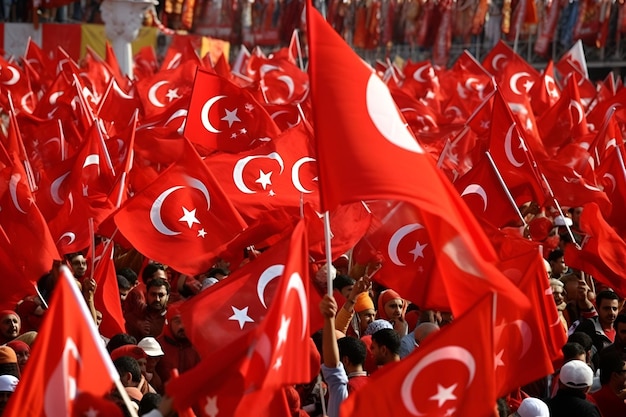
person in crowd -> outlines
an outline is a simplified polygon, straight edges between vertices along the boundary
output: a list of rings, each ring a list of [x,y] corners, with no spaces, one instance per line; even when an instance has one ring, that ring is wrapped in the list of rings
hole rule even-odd
[[[607,354],[603,354],[600,358],[600,377],[601,389],[591,394],[603,417],[620,417],[626,415],[626,362],[623,353],[615,351]]]
[[[170,286],[169,282],[161,278],[156,278],[149,281],[146,287],[147,289],[146,302],[141,308],[127,310],[124,316],[126,321],[126,332],[139,340],[147,336],[151,336],[155,337],[161,334],[165,323],[165,318],[170,291]]]
[[[555,397],[551,398],[547,401],[551,417],[601,417],[598,407],[587,399],[586,396],[593,382],[593,372],[589,366],[584,362],[579,360],[573,360],[566,363],[561,369],[559,377],[559,389]]]
[[[402,359],[409,355],[412,351],[416,349],[423,340],[430,335],[440,330],[439,324],[428,322],[418,323],[418,324],[413,331],[405,336],[401,339],[400,358]]]
[[[388,289],[380,293],[378,300],[378,317],[381,319],[389,320],[395,329],[401,337],[408,334],[408,325],[405,319],[405,314],[408,304],[397,292],[392,289]]]
[[[137,411],[140,402],[143,395],[138,387],[142,379],[141,369],[139,364],[136,359],[130,356],[120,356],[113,360],[113,364],[120,376],[120,380],[130,398],[135,405],[135,411]],[[120,402],[121,396],[115,388],[111,394],[114,399],[116,399],[119,404]]]
[[[605,290],[598,293],[596,298],[597,314],[593,317],[582,320],[576,331],[580,331],[586,333],[592,338],[594,351],[592,353],[592,360],[597,370],[599,363],[599,353],[614,342],[616,331],[613,324],[617,317],[619,306],[619,296],[614,292],[609,290]]]
[[[368,278],[362,277],[347,286],[351,289],[345,296],[346,300],[342,307],[337,314],[336,321],[336,328],[344,334],[356,337],[362,336],[367,327],[374,319],[376,313],[374,309],[374,305],[368,293],[371,284]],[[341,289],[346,290],[345,285]]]
[[[345,275],[337,274],[333,282],[333,289],[338,291],[344,298],[348,299],[349,296],[356,281],[349,276]]]
[[[133,287],[126,277],[122,275],[116,275],[119,292],[121,305],[122,305],[123,309],[125,305],[125,301],[127,298],[129,293],[132,289]]]
[[[146,305],[146,295],[148,283],[154,279],[160,279],[165,281],[169,284],[167,275],[163,264],[156,262],[150,262],[145,266],[141,272],[141,281],[131,289],[125,301],[124,311],[129,312],[135,310],[140,310]]]
[[[159,343],[155,338],[149,336],[142,339],[138,344],[139,347],[143,349],[147,356],[146,361],[146,370],[145,375],[146,379],[155,390],[159,393],[164,392],[164,386],[156,370],[156,366],[165,353],[163,351]]]
[[[550,264],[552,272],[551,277],[556,279],[560,278],[568,272],[568,268],[565,262],[564,257],[564,252],[560,249],[556,249],[549,253],[547,260]]]
[[[175,304],[170,307],[167,313],[167,324],[163,330],[163,333],[156,338],[164,353],[164,355],[157,364],[155,370],[164,385],[170,379],[172,370],[177,369],[181,374],[197,365],[200,361],[200,357],[198,353],[192,345],[185,332],[185,328],[180,315],[179,306]]]
[[[107,352],[111,353],[111,352],[119,347],[126,345],[137,345],[137,339],[134,337],[126,333],[120,333],[113,336],[109,341],[106,346]]]
[[[400,337],[394,329],[381,329],[372,334],[371,350],[375,361],[378,366],[384,366],[400,360],[399,351],[400,353]]]
[[[4,412],[4,410],[11,396],[14,392],[19,382],[18,378],[12,375],[5,375],[0,375],[0,417]]]
[[[613,322],[613,326],[615,331],[615,335],[614,342],[610,345],[603,349],[600,353],[600,357],[605,354],[616,352],[626,355],[626,314],[618,314]]]
[[[550,417],[550,412],[548,407],[546,403],[541,400],[537,398],[531,397],[523,399],[516,412],[509,415],[509,417]]]
[[[11,375],[20,378],[21,376],[16,353],[11,347],[4,345],[0,347],[0,375]]]
[[[567,321],[563,313],[567,305],[564,294],[565,292],[564,283],[558,279],[550,278],[549,282],[559,318],[560,321],[566,333],[568,330],[568,326]]]
[[[15,351],[19,369],[20,369],[20,374],[23,374],[25,366],[28,362],[30,355],[31,350],[29,345],[24,342],[20,340],[14,340],[6,344]]]
[[[0,311],[0,345],[5,344],[13,340],[20,335],[21,327],[21,320],[19,316],[15,311],[9,310]]]

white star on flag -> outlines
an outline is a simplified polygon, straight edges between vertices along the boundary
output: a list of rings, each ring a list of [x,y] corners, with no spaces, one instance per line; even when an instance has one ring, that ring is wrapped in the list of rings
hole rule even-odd
[[[90,407],[84,414],[85,417],[96,417],[99,415],[99,411],[95,409],[92,407]]]
[[[238,136],[236,132],[234,132],[231,134],[231,138],[234,139]]]
[[[273,365],[273,369],[278,370],[282,365],[282,356],[279,356],[276,360],[275,364]]]
[[[283,314],[281,317],[281,323],[280,328],[278,334],[278,340],[277,344],[276,349],[280,348],[284,342],[286,342],[287,337],[290,323],[290,319],[287,319]]]
[[[207,403],[204,409],[205,414],[209,416],[210,417],[215,417],[219,414],[219,410],[217,407],[217,396],[211,397],[207,397]]]
[[[247,129],[246,128],[242,128],[241,130],[240,128],[240,132],[241,134],[245,134],[247,133]]]
[[[245,110],[249,112],[252,112],[250,111],[254,110],[254,105],[250,104],[252,103],[249,103],[245,104]]]
[[[415,262],[419,257],[424,258],[423,251],[428,244],[425,244],[421,245],[419,241],[416,244],[415,248],[412,250],[408,252],[412,254],[413,254],[413,261]]]
[[[504,361],[503,363],[502,358],[504,351],[504,349],[502,349],[496,354],[495,361],[495,369],[496,369],[500,366],[505,366]]]
[[[168,98],[169,102],[171,102],[175,99],[180,98],[180,97],[178,94],[178,88],[174,88],[176,89],[168,89],[166,96]]]
[[[188,210],[184,207],[182,207],[184,214],[179,220],[179,221],[183,222],[187,222],[189,228],[191,228],[194,223],[200,224],[200,223],[196,217],[195,218],[196,209],[194,209],[190,211]]]
[[[233,313],[233,314],[228,320],[238,321],[241,330],[244,326],[246,322],[250,322],[252,323],[255,321],[248,316],[248,311],[249,307],[247,305],[244,309],[239,309],[233,306],[231,306]]]
[[[448,401],[457,399],[453,392],[456,388],[458,384],[453,384],[452,386],[445,388],[441,385],[437,383],[437,394],[429,398],[431,400],[438,400],[438,407],[442,407],[443,404]]]
[[[236,107],[235,109],[231,111],[227,109],[225,109],[226,115],[220,120],[227,121],[228,123],[230,128],[234,122],[240,122],[242,121],[238,118],[237,113],[238,109]]]
[[[261,169],[260,171],[259,178],[254,182],[261,184],[261,185],[265,191],[267,187],[267,186],[272,184],[270,177],[272,175],[273,171],[268,172],[270,173],[264,173]]]
[[[203,227],[202,229],[198,230],[198,234],[197,237],[201,237],[204,238],[207,234],[207,233],[204,229]]]

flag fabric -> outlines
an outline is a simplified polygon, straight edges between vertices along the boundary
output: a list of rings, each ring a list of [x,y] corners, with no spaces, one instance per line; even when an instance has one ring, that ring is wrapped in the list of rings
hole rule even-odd
[[[237,153],[257,147],[274,138],[281,132],[265,109],[254,98],[248,91],[241,88],[221,77],[204,69],[198,68],[194,84],[184,135],[191,141],[210,151],[218,150],[226,152]]]
[[[58,271],[59,277],[49,307],[37,336],[37,340],[24,373],[3,414],[4,416],[37,417],[69,416],[73,415],[75,397],[80,392],[102,397],[112,389],[115,381],[119,381],[119,375],[106,352],[95,325],[88,311],[84,300],[68,268],[62,265]]]
[[[626,230],[626,220],[623,215],[626,211],[626,169],[622,152],[623,148],[618,146],[610,147],[597,170],[597,177],[604,191],[611,202],[612,206],[611,214],[605,220],[622,235]]]
[[[126,202],[115,215],[114,220],[120,231],[132,245],[144,255],[169,265],[177,271],[192,275],[205,272],[211,267],[215,258],[232,238],[246,226],[212,174],[204,164],[190,142],[184,141],[185,147],[180,159],[160,174],[158,178]]]
[[[301,204],[310,203],[317,209],[319,199],[317,165],[317,159],[311,137],[302,124],[282,133],[274,139],[254,149],[235,154],[227,153],[217,153],[206,158],[204,162],[215,174],[224,191],[245,220],[250,222],[257,218],[264,211],[280,207],[299,213]]]
[[[626,251],[626,243],[610,226],[604,219],[598,206],[594,203],[584,204],[580,220],[580,230],[585,233],[580,251],[570,243],[565,250],[565,260],[568,265],[592,275],[596,279],[611,288],[622,297],[626,296]]]
[[[308,324],[309,307],[308,302],[308,258],[305,225],[302,220],[295,228],[287,245],[289,253],[283,269],[277,279],[275,297],[259,325],[245,335],[236,337],[219,350],[220,362],[215,364],[212,358],[216,356],[207,357],[196,367],[170,383],[167,388],[168,395],[173,396],[175,407],[184,408],[203,400],[217,408],[222,398],[230,398],[229,405],[233,407],[233,397],[239,399],[264,389],[276,389],[288,384],[310,382],[309,355],[310,346]],[[251,411],[247,409],[229,413],[231,415],[244,415]],[[230,372],[220,374],[226,368]]]
[[[326,157],[318,161],[322,210],[329,210],[340,204],[364,200],[403,200],[420,209],[424,227],[428,230],[433,250],[437,255],[439,279],[453,279],[455,283],[448,281],[446,285],[461,285],[476,297],[488,288],[500,291],[517,291],[493,266],[495,255],[486,236],[450,183],[437,168],[406,126],[386,86],[312,7],[307,7],[307,17],[310,58],[309,68],[318,154]],[[472,306],[475,300],[467,295],[463,299],[456,297],[451,301],[452,312],[458,315]],[[481,285],[473,285],[479,276]]]
[[[97,286],[94,297],[95,308],[102,313],[102,322],[99,328],[99,332],[104,336],[110,338],[115,335],[121,333],[125,333],[125,320],[123,316],[115,266],[113,261],[114,243],[108,242],[94,270],[93,277],[96,282]]]
[[[438,332],[426,339],[414,353],[397,363],[386,365],[372,376],[366,385],[348,397],[341,406],[340,415],[379,415],[478,416],[493,415],[494,405],[497,397],[494,376],[494,358],[492,317],[493,309],[492,295],[488,294],[478,301],[471,309]]]

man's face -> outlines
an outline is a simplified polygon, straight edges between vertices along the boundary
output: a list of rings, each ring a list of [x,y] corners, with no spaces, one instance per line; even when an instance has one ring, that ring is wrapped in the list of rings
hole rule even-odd
[[[82,278],[85,274],[87,270],[87,263],[85,257],[82,255],[77,255],[70,260],[70,265],[72,269],[75,278]]]
[[[360,325],[361,335],[367,329],[368,325],[374,321],[375,320],[376,312],[374,309],[367,309],[358,313],[360,321]]]
[[[564,287],[558,286],[559,285],[555,285],[551,287],[551,288],[555,303],[558,306],[565,302],[564,293]]]
[[[139,358],[141,359],[137,359],[137,361],[141,370],[142,373],[145,377],[147,370],[147,359],[145,358]]]
[[[376,341],[372,340],[371,347],[371,352],[376,364],[380,366],[385,364],[385,353],[384,355],[385,348],[384,346],[380,347],[377,345]]]
[[[567,271],[567,266],[565,262],[564,257],[560,257],[551,263],[553,274],[560,275]]]
[[[618,313],[618,300],[613,300],[603,299],[598,309],[599,322],[602,326],[606,328],[612,325],[615,320]]]
[[[344,287],[340,290],[340,291],[343,297],[347,299],[349,296],[352,290],[354,285],[348,285]]]
[[[164,310],[167,304],[169,297],[165,286],[156,287],[154,286],[149,288],[146,299],[147,303],[149,307],[155,310]]]
[[[130,292],[130,289],[119,289],[120,299],[122,302],[126,300],[127,297],[129,292]]]
[[[170,328],[174,337],[178,339],[186,339],[186,337],[183,323],[180,317],[181,316],[176,316],[170,320]]]
[[[401,299],[394,299],[387,302],[384,307],[385,312],[390,319],[396,319],[400,318],[402,314],[403,300]]]
[[[9,315],[4,316],[0,322],[0,335],[7,339],[12,339],[18,336],[20,332],[20,320],[16,315],[12,314],[7,314]]]
[[[617,324],[616,333],[616,341],[620,341],[619,342],[622,346],[626,346],[626,323],[619,323]]]

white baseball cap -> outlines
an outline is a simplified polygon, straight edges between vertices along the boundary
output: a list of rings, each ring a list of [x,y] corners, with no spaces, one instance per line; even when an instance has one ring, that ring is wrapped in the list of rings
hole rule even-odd
[[[531,397],[524,399],[521,403],[515,415],[521,417],[549,417],[550,415],[549,409],[546,403],[539,399]]]
[[[0,392],[14,392],[19,381],[15,376],[6,374],[4,375],[0,375]]]
[[[560,381],[566,386],[572,388],[586,388],[591,386],[593,382],[593,371],[586,363],[580,360],[573,360],[568,362],[561,368],[560,375]]]
[[[144,337],[138,344],[139,347],[143,349],[147,356],[154,357],[164,356],[164,353],[160,345],[156,339],[152,337]]]

